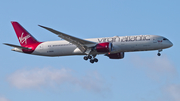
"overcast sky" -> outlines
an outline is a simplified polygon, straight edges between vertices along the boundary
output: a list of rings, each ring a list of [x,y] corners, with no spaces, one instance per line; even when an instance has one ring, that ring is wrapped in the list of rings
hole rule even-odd
[[[39,0],[1,0],[0,7],[0,45],[1,49],[0,56],[0,101],[180,101],[180,68],[179,57],[180,19],[180,0],[113,0],[109,1],[103,0]],[[57,30],[79,38],[89,38],[118,36],[139,35],[160,35],[165,37],[172,41],[173,47],[163,50],[161,58],[157,56],[157,51],[125,53],[125,58],[118,60],[112,60],[107,57],[102,55],[98,55],[99,62],[94,64],[88,62],[83,60],[83,56],[51,57],[36,56],[19,53],[11,51],[11,47],[6,46],[1,43],[9,43],[19,45],[19,43],[10,21],[16,21],[18,22],[39,41],[45,41],[60,40],[60,38],[52,33],[36,25],[42,25],[53,28]]]

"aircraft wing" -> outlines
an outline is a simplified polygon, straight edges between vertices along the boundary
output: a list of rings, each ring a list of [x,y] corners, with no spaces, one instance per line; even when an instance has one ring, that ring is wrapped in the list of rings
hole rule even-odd
[[[54,30],[54,29],[39,25],[40,27],[44,28],[57,35],[61,38],[77,46],[83,53],[87,51],[88,51],[87,54],[90,52],[89,49],[89,48],[93,47],[98,43],[90,41],[81,39],[73,36],[68,35],[64,33]]]

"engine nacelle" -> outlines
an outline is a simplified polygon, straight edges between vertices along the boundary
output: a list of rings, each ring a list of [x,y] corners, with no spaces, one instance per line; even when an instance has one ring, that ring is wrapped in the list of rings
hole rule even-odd
[[[111,52],[112,51],[112,47],[113,47],[112,43],[106,42],[105,43],[101,43],[97,44],[95,48],[97,52]]]
[[[120,52],[120,53],[109,54],[105,55],[107,56],[111,59],[120,59],[124,58],[124,52]]]

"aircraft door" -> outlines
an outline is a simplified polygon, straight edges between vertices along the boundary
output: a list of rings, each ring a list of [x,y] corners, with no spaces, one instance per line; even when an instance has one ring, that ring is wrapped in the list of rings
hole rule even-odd
[[[43,49],[43,44],[40,44],[39,47],[39,49]]]
[[[153,43],[157,43],[157,41],[154,37],[153,42]]]

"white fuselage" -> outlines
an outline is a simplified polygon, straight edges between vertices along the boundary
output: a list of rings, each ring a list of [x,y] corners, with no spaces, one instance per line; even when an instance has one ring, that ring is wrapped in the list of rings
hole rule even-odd
[[[11,50],[24,53],[29,54],[44,56],[59,56],[80,55],[86,55],[82,58],[85,60],[90,60],[90,63],[98,62],[98,59],[95,57],[100,54],[103,54],[111,59],[123,59],[125,55],[123,54],[126,52],[143,51],[158,50],[158,54],[156,55],[161,56],[160,52],[164,49],[173,46],[173,44],[166,38],[162,36],[152,35],[143,35],[125,36],[121,36],[107,37],[101,38],[81,39],[61,32],[51,28],[40,25],[39,26],[57,35],[64,40],[56,41],[39,42],[17,22],[15,21],[11,21],[12,25],[15,31],[17,37],[21,46],[7,43],[3,43],[8,46],[15,47]]]
[[[124,36],[120,37],[118,36],[102,38],[100,38],[84,39],[86,40],[99,43],[107,42],[111,42],[113,45],[113,50],[109,53],[126,52],[141,51],[158,50],[168,48],[172,46],[172,43],[167,39],[161,36],[153,35],[137,35],[135,36]],[[44,42],[38,45],[34,52],[32,54],[36,55],[49,56],[59,56],[76,55],[85,55],[85,53],[81,52],[77,46],[68,42],[69,41],[62,40],[60,41],[52,41]],[[95,51],[94,53],[97,54],[105,54],[103,53],[99,53]]]

